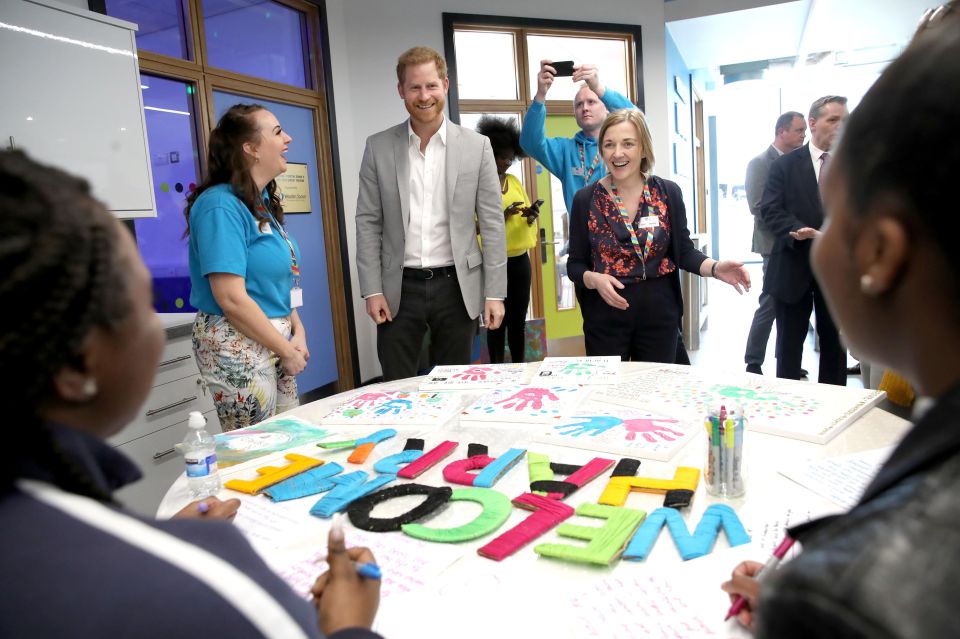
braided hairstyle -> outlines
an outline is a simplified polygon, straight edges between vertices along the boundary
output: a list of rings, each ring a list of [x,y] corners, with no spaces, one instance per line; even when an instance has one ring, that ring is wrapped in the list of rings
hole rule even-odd
[[[236,104],[226,111],[210,134],[207,158],[207,175],[198,187],[187,196],[187,204],[184,214],[188,225],[184,235],[188,235],[190,210],[199,196],[210,187],[220,184],[229,184],[238,198],[245,204],[258,223],[270,220],[269,216],[259,211],[257,207],[263,203],[262,196],[250,174],[250,160],[243,149],[243,143],[259,143],[260,131],[252,115],[266,108],[258,104]],[[281,225],[285,219],[275,179],[266,184],[268,196],[266,207]]]
[[[487,115],[481,118],[476,127],[477,132],[489,138],[494,154],[498,155],[504,151],[511,151],[517,159],[525,158],[526,154],[520,146],[520,132],[516,122],[508,118],[501,118]]]
[[[4,410],[11,425],[6,434],[14,440],[0,448],[0,486],[7,488],[17,476],[19,462],[28,458],[42,463],[56,474],[57,483],[68,490],[106,500],[110,499],[60,452],[38,413],[43,404],[52,396],[54,375],[65,366],[80,365],[82,343],[94,327],[114,328],[130,311],[127,288],[116,250],[118,227],[111,214],[92,196],[87,182],[54,168],[38,164],[19,151],[0,151],[0,274],[0,309],[0,387],[10,399]]]

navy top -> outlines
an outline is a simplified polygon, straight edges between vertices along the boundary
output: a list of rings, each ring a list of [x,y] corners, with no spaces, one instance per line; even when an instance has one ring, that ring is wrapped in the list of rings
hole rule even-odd
[[[9,584],[0,600],[0,637],[136,637],[146,639],[190,636],[198,632],[233,638],[262,637],[261,632],[226,599],[213,588],[164,559],[36,497],[18,487],[6,487],[0,494],[0,570]],[[297,595],[269,569],[235,527],[229,522],[179,519],[166,521],[145,520],[110,504],[107,508],[134,530],[144,525],[164,532],[219,557],[255,581],[300,626],[307,637],[321,637],[315,608]],[[66,427],[48,426],[62,453],[54,463],[72,465],[74,472],[108,492],[138,477],[140,472],[126,457],[102,441]],[[55,481],[47,462],[25,458],[17,469],[18,477],[51,484]],[[362,628],[337,631],[330,639],[370,639],[380,636]],[[104,506],[90,499],[72,497],[76,501],[93,506],[95,510]]]

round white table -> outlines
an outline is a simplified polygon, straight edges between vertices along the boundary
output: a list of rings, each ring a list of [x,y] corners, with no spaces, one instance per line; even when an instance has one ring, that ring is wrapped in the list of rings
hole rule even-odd
[[[479,540],[458,544],[437,544],[412,539],[401,532],[377,533],[356,530],[346,521],[347,544],[368,545],[384,571],[383,596],[376,629],[388,637],[552,637],[680,637],[743,636],[735,622],[722,621],[729,603],[718,586],[741,559],[766,560],[786,527],[843,508],[778,473],[783,462],[832,457],[892,446],[904,435],[910,423],[875,407],[825,445],[747,431],[744,447],[746,495],[726,502],[734,508],[753,539],[749,544],[731,548],[722,532],[711,554],[684,562],[665,529],[646,561],[615,560],[608,569],[541,558],[531,549],[538,543],[579,543],[552,530],[500,563],[478,555],[476,549],[529,516],[531,512],[514,508],[508,521],[495,532]],[[314,553],[324,547],[329,521],[311,516],[308,510],[322,495],[282,503],[225,490],[220,497],[240,497],[243,502],[236,522],[269,564],[302,591],[323,568],[309,562]],[[456,416],[440,428],[398,431],[398,436],[380,444],[362,466],[345,463],[350,451],[324,451],[312,444],[295,451],[342,464],[347,472],[359,469],[371,473],[375,460],[402,450],[408,437],[424,438],[427,451],[445,439],[460,442],[453,454],[413,481],[430,486],[448,486],[441,474],[445,464],[465,456],[468,443],[486,444],[493,458],[512,447],[547,454],[552,462],[583,464],[595,457],[617,459],[617,455],[528,442],[535,425],[461,424]],[[639,476],[671,478],[677,466],[703,467],[707,449],[702,430],[668,462],[642,460]],[[432,527],[456,526],[474,519],[480,506],[460,500],[427,520]],[[521,461],[492,487],[511,499],[530,490],[526,463]],[[286,413],[314,424],[358,389],[299,407]],[[708,505],[722,501],[706,494],[702,477],[691,506],[681,512],[691,533]],[[183,476],[170,489],[159,507],[158,517],[168,517],[190,501]],[[609,470],[566,499],[572,507],[597,500],[609,478]],[[373,517],[387,517],[407,510],[424,499],[418,496],[398,498],[374,508]],[[625,507],[651,512],[662,505],[663,495],[631,492]],[[255,476],[255,469],[283,456],[277,454],[223,470],[224,479]],[[421,377],[361,388],[363,392],[382,390],[417,390]],[[382,427],[345,428],[323,427],[344,434],[331,440],[364,436]],[[566,522],[599,527],[604,521],[574,516]],[[463,408],[487,390],[462,392]],[[627,373],[650,366],[624,362],[622,370]]]

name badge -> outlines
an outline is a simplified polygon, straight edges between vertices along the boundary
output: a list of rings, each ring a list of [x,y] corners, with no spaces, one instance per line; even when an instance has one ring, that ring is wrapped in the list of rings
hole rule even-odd
[[[655,215],[645,216],[640,218],[639,222],[639,226],[643,228],[655,228],[660,226],[659,221],[659,217]]]
[[[302,288],[298,287],[293,287],[290,293],[290,297],[291,307],[295,309],[303,306],[303,292]]]
[[[584,171],[583,167],[572,167],[572,175],[581,177],[584,175]]]

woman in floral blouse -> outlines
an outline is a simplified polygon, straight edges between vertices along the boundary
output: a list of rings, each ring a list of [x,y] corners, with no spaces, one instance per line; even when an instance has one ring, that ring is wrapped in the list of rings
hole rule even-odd
[[[740,262],[712,260],[695,248],[689,236],[681,191],[677,184],[650,174],[654,161],[651,136],[642,113],[633,109],[614,112],[607,117],[600,131],[599,142],[608,173],[603,179],[579,191],[574,199],[571,217],[568,277],[586,289],[581,297],[586,355],[619,355],[625,360],[673,363],[676,356],[677,332],[682,314],[679,269],[725,281],[741,293],[750,287],[749,274]]]

